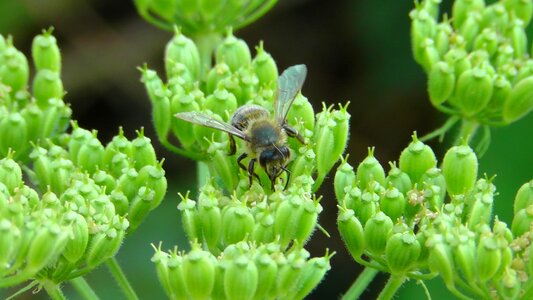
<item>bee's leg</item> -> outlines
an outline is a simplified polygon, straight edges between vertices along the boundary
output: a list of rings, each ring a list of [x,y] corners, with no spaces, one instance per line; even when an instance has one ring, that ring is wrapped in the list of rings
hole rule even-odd
[[[289,181],[290,181],[291,172],[285,167],[281,167],[283,168],[281,169],[287,173],[287,178],[286,183],[284,189],[285,190],[287,189]]]
[[[246,153],[244,153],[237,158],[237,163],[239,167],[245,171],[247,171],[247,169],[241,161],[247,157],[249,155]]]
[[[230,134],[228,134],[229,138],[230,149],[229,150],[228,155],[230,156],[235,154],[236,152],[236,143],[234,137]],[[246,170],[244,167],[242,168]],[[239,158],[240,160],[240,157]]]
[[[254,158],[250,160],[248,167],[249,182],[250,188],[252,185],[253,181],[253,177],[255,177],[261,185],[261,182],[259,177],[254,171],[255,158]]]
[[[285,131],[290,137],[294,137],[297,138],[300,143],[306,145],[306,143],[304,137],[298,133],[298,131],[294,128],[288,125],[289,124],[285,124],[282,126]]]

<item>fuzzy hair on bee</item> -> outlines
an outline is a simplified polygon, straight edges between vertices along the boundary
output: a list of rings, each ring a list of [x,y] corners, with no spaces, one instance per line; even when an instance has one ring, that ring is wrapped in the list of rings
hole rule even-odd
[[[255,171],[256,161],[265,170],[271,182],[272,189],[274,189],[275,180],[283,172],[287,172],[286,188],[290,178],[290,171],[286,168],[291,159],[291,153],[287,143],[287,137],[296,137],[302,144],[306,144],[304,138],[292,127],[285,121],[296,96],[301,90],[307,74],[307,69],[305,65],[301,64],[287,68],[278,79],[278,87],[276,99],[274,105],[274,117],[272,118],[269,111],[262,106],[251,104],[241,106],[234,112],[229,123],[222,122],[206,114],[198,112],[184,112],[178,113],[174,116],[191,123],[223,131],[229,133],[230,148],[229,155],[236,154],[236,144],[234,137],[244,140],[246,145],[246,151],[237,158],[237,165],[248,173],[250,187],[254,177],[260,182],[259,177]],[[246,167],[242,162],[247,156],[251,159]]]

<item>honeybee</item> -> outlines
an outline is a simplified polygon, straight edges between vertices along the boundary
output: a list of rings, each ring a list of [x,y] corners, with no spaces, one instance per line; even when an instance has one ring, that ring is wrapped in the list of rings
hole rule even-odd
[[[305,140],[294,128],[287,124],[286,118],[296,96],[303,86],[307,73],[306,65],[300,64],[288,68],[279,76],[277,95],[274,105],[274,119],[272,119],[268,110],[261,106],[252,104],[244,105],[238,108],[232,116],[229,124],[219,121],[208,115],[197,112],[187,112],[177,113],[175,117],[189,122],[223,131],[229,133],[230,148],[229,155],[236,154],[236,145],[233,136],[240,138],[246,142],[246,151],[237,158],[237,163],[239,167],[248,173],[250,187],[254,177],[260,182],[259,176],[255,172],[254,167],[257,160],[266,173],[271,181],[271,186],[273,191],[276,178],[284,171],[288,174],[285,189],[290,179],[290,171],[286,168],[291,158],[291,153],[287,143],[287,136],[297,138],[300,143],[305,144]],[[241,160],[250,157],[249,165],[245,167]]]

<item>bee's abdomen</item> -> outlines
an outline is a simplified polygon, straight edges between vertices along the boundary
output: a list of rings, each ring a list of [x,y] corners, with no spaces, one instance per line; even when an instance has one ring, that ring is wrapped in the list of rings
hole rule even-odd
[[[250,105],[245,105],[238,108],[234,113],[231,119],[231,125],[236,128],[244,132],[248,127],[251,121],[262,119],[270,119],[270,113],[264,108],[260,106],[252,104],[248,104]]]

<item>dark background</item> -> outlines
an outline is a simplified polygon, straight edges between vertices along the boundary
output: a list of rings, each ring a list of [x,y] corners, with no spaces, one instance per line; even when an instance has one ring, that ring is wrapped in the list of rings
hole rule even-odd
[[[284,0],[277,4],[272,11],[250,26],[238,31],[236,35],[247,41],[252,49],[262,39],[281,70],[293,64],[305,63],[310,71],[302,92],[312,101],[317,112],[321,107],[321,102],[333,103],[350,101],[351,132],[349,148],[350,162],[354,167],[365,157],[369,146],[376,146],[375,154],[388,171],[387,161],[397,160],[402,149],[407,145],[414,129],[422,135],[439,126],[446,118],[430,106],[426,91],[426,76],[411,57],[408,13],[413,7],[412,1],[356,1]],[[126,239],[117,257],[141,299],[165,299],[150,259],[153,253],[150,244],[162,241],[166,250],[178,244],[181,249],[188,249],[179,221],[177,191],[196,190],[194,163],[168,152],[157,143],[150,120],[150,106],[136,68],[145,62],[163,74],[163,49],[172,34],[153,27],[138,16],[131,1],[81,0],[0,0],[0,34],[13,34],[15,46],[29,56],[32,37],[52,25],[63,55],[62,76],[67,93],[65,100],[72,105],[74,116],[82,127],[97,129],[102,140],[106,142],[117,133],[118,126],[123,126],[128,136],[133,139],[135,130],[143,125],[157,148],[159,157],[164,157],[169,187],[167,198],[134,234]],[[495,205],[498,216],[510,224],[514,194],[520,185],[533,178],[533,114],[507,127],[494,130],[491,148],[480,160],[480,171],[498,175],[495,182],[499,192]],[[320,231],[316,233],[306,248],[315,256],[324,254],[326,248],[337,252],[332,261],[332,270],[308,299],[335,299],[345,292],[361,270],[346,252],[337,233],[335,222],[337,210],[330,180],[325,182],[321,191],[324,210],[319,221],[333,236],[328,239]],[[119,299],[124,298],[104,267],[88,275],[87,279],[101,299]],[[402,289],[400,298],[423,298],[422,288],[412,282]],[[384,283],[386,275],[380,275],[362,298],[375,298]],[[438,280],[429,281],[433,299],[450,299],[449,295],[438,290]],[[443,155],[445,145],[433,142],[432,146],[440,159]],[[80,297],[67,284],[64,289],[72,300]],[[43,292],[37,295],[26,294],[18,298],[46,298]],[[452,1],[443,1],[443,7],[448,10]]]

